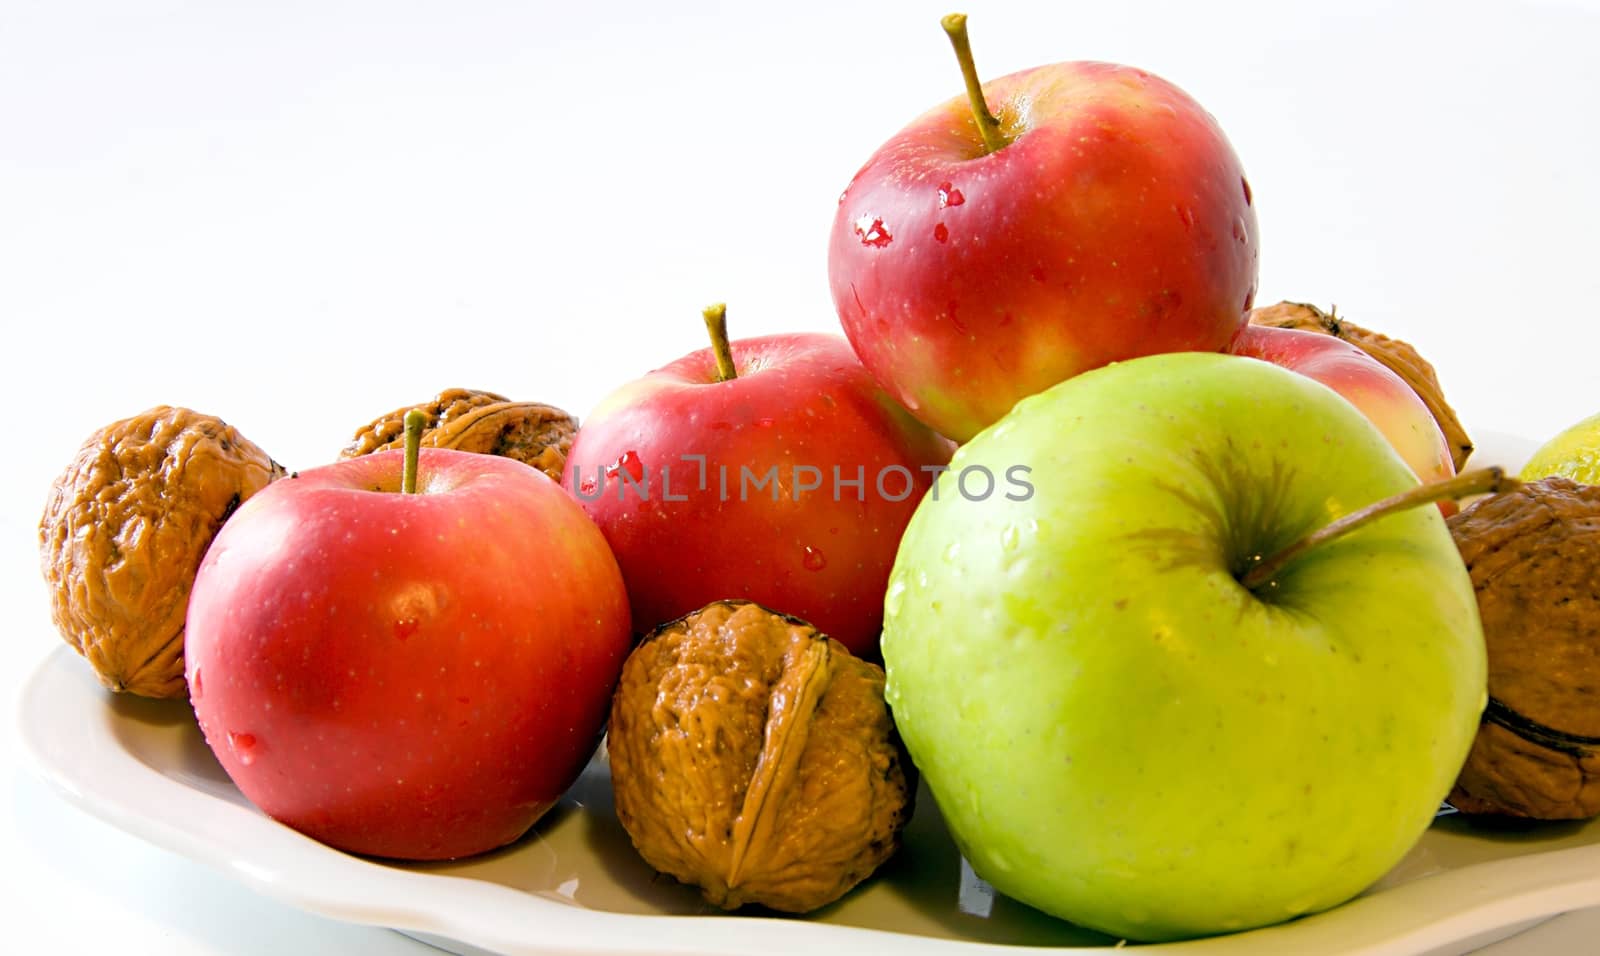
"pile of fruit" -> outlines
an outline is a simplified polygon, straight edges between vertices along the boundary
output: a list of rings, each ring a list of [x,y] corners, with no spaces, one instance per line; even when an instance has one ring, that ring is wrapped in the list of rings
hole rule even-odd
[[[711,345],[620,387],[579,423],[557,407],[455,388],[362,425],[337,461],[291,474],[218,418],[160,407],[96,431],[55,483],[39,532],[56,624],[111,690],[188,700],[216,757],[244,794],[272,818],[339,849],[389,859],[448,860],[519,840],[571,785],[606,735],[618,816],[644,859],[723,905],[807,912],[845,895],[894,853],[921,775],[966,859],[999,890],[1056,916],[1129,939],[1172,939],[1248,929],[1336,906],[1370,885],[1408,852],[1447,796],[1463,813],[1557,819],[1600,814],[1600,595],[1599,424],[1560,438],[1517,482],[1494,469],[1458,473],[1472,449],[1431,368],[1411,347],[1304,304],[1252,310],[1259,255],[1254,196],[1215,120],[1178,88],[1141,70],[1100,63],[1057,63],[980,84],[960,16],[945,18],[968,91],[917,119],[872,155],[841,196],[830,239],[829,278],[844,335],[798,334],[729,341],[722,307],[705,311]]]

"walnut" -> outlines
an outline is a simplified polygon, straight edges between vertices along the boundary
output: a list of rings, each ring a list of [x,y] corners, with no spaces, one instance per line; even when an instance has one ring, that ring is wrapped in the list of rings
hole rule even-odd
[[[362,427],[340,454],[341,459],[404,446],[404,415],[413,408],[420,408],[429,415],[421,443],[424,447],[437,447],[509,457],[534,467],[558,482],[578,423],[560,408],[529,402],[514,402],[492,392],[464,389],[447,389],[425,404],[397,409]]]
[[[751,902],[795,914],[814,910],[842,896],[896,852],[900,831],[911,815],[915,779],[883,699],[884,673],[801,621],[744,601],[717,602],[653,631],[627,659],[613,703],[608,741],[617,815],[641,855],[656,869],[700,888],[708,901],[729,910]]]
[[[187,600],[200,561],[220,527],[238,504],[285,473],[267,454],[220,419],[184,408],[160,406],[94,431],[53,484],[39,527],[42,570],[51,590],[53,620],[61,635],[89,661],[103,684],[112,690],[159,698],[185,696],[183,644]]]
[[[1249,314],[1250,322],[1258,325],[1314,331],[1334,336],[1357,346],[1394,372],[1418,394],[1434,417],[1450,448],[1455,470],[1460,471],[1474,447],[1455,413],[1445,400],[1434,367],[1421,357],[1411,345],[1358,326],[1333,313],[1325,313],[1314,305],[1284,301],[1274,305],[1253,309]]]
[[[1579,485],[1565,478],[1548,478],[1479,500],[1448,521],[1475,586],[1487,645],[1489,702],[1480,729],[1448,802],[1463,812],[1549,819],[1580,819],[1600,814],[1600,486]]]

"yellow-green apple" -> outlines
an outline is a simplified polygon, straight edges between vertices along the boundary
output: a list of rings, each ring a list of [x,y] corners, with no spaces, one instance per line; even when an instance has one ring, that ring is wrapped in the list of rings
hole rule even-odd
[[[1241,164],[1215,120],[1185,92],[1144,70],[1104,63],[1068,62],[1026,70],[983,84],[981,100],[951,99],[913,121],[874,153],[840,196],[829,245],[830,290],[844,330],[864,365],[907,409],[945,435],[963,441],[1006,413],[1017,400],[1091,368],[1145,354],[1184,350],[1217,351],[1227,346],[1244,322],[1256,288],[1258,248],[1256,215]],[[992,108],[997,121],[987,143],[976,115]]]
[[[1315,381],[1263,362],[1223,354],[1183,353],[1141,358],[1084,374],[1030,398],[958,451],[950,468],[1029,466],[1034,494],[977,501],[927,496],[908,527],[891,578],[882,646],[895,721],[959,846],[977,872],[1005,894],[1082,925],[1137,940],[1168,939],[1246,929],[1335,906],[1368,886],[1395,865],[1428,827],[1468,752],[1485,702],[1485,652],[1473,586],[1436,507],[1390,513],[1306,548],[1330,522],[1398,493],[1416,499],[1467,479],[1422,486],[1379,431],[1347,401]]]
[[[1307,331],[1251,325],[1245,327],[1227,351],[1233,354],[1267,361],[1307,376],[1327,385],[1353,404],[1375,424],[1421,481],[1432,481],[1451,477],[1456,472],[1448,443],[1425,403],[1403,379],[1359,348],[1334,337]]]
[[[185,656],[190,698],[209,746],[243,794],[270,816],[322,842],[350,852],[405,859],[450,859],[492,849],[518,839],[569,787],[597,746],[611,694],[632,637],[620,571],[600,532],[554,481],[510,458],[424,448],[416,465],[416,493],[401,493],[403,452],[384,452],[309,470],[279,481],[240,506],[211,545],[198,572],[187,613]]]
[[[717,600],[746,599],[803,618],[859,654],[876,656],[887,577],[901,533],[919,499],[950,455],[950,444],[906,413],[872,379],[840,336],[816,333],[776,335],[726,343],[725,333],[713,332],[715,347],[694,352],[616,390],[590,413],[572,443],[562,482],[604,532],[622,569],[632,603],[634,626],[644,631]]]

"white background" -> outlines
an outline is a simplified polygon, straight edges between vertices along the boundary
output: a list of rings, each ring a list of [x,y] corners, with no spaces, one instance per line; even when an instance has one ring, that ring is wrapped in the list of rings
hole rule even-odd
[[[0,375],[12,408],[0,456],[0,586],[9,620],[0,644],[0,692],[9,708],[27,671],[56,644],[37,567],[35,527],[49,482],[92,428],[163,402],[220,414],[293,469],[327,462],[359,424],[456,384],[559,404],[581,415],[609,388],[701,345],[700,306],[726,299],[735,336],[836,326],[826,288],[825,243],[837,194],[873,149],[916,114],[962,89],[937,21],[944,3],[415,3],[0,2]],[[1593,2],[1415,4],[1035,3],[969,5],[979,69],[988,77],[1056,59],[1093,58],[1135,63],[1178,82],[1215,113],[1241,156],[1253,187],[1262,235],[1261,304],[1291,298],[1337,305],[1352,320],[1412,341],[1434,362],[1467,427],[1541,437],[1600,409],[1599,334],[1600,6]],[[32,946],[142,953],[416,951],[399,937],[304,917],[74,812],[22,769],[12,734],[0,737],[0,866],[9,950]],[[1561,922],[1503,952],[1576,952],[1600,920]]]

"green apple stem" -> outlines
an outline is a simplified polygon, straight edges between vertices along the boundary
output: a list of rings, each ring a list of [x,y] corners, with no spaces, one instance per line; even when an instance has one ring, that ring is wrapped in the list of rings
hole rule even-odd
[[[1356,528],[1395,512],[1448,499],[1457,499],[1477,494],[1494,493],[1515,488],[1520,483],[1497,466],[1463,473],[1452,478],[1420,485],[1352,512],[1314,531],[1277,552],[1260,560],[1239,578],[1241,586],[1253,591],[1269,583],[1286,567],[1303,554]]]
[[[966,25],[967,15],[962,13],[951,13],[942,18],[941,25],[951,41],[965,82],[967,92],[978,128],[987,152],[995,152],[1007,145],[1008,141],[1000,128],[998,119],[989,111],[978,76],[973,57]]]
[[[421,437],[427,423],[427,415],[419,409],[410,409],[404,417],[404,456],[401,487],[402,494],[416,494],[417,474]]]
[[[727,333],[725,304],[717,303],[703,309],[703,317],[710,338],[718,369],[718,382],[733,380],[737,375]]]

